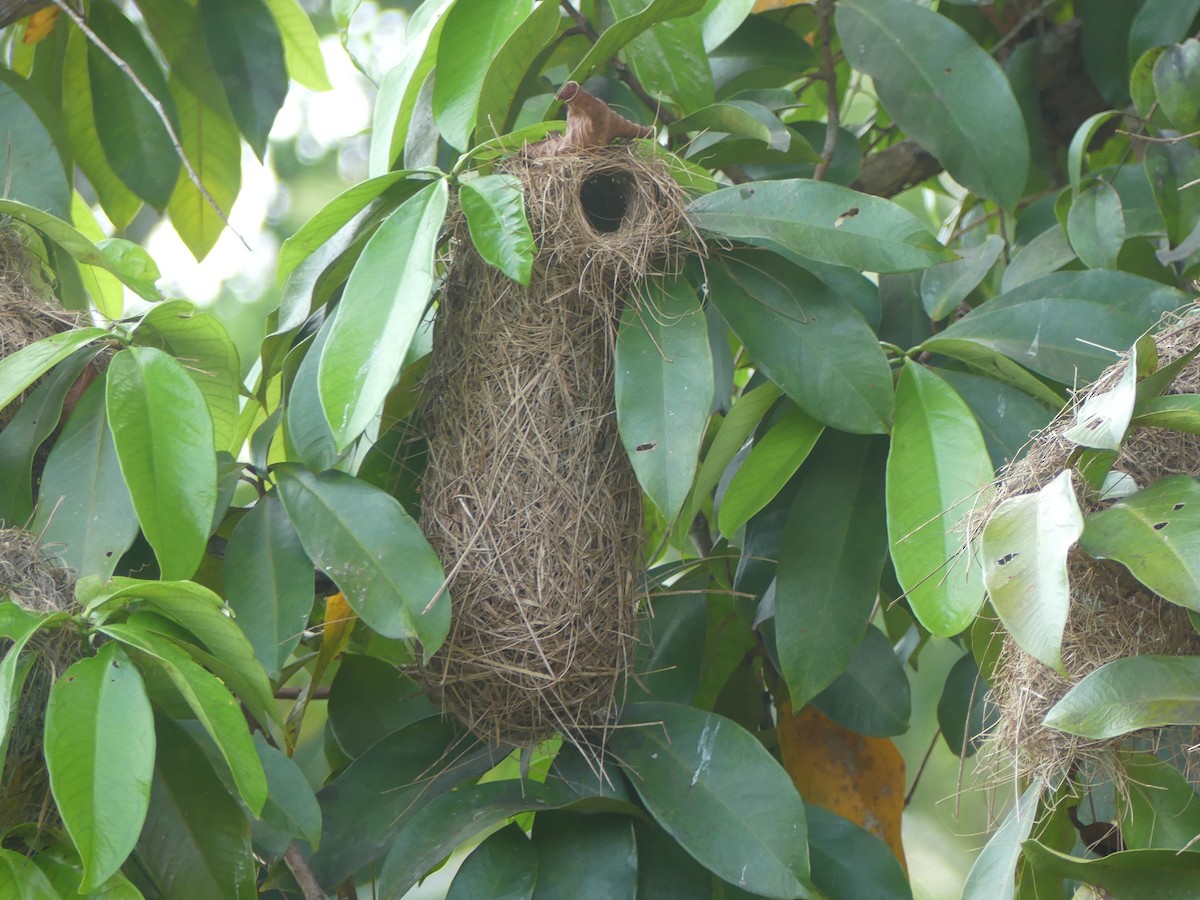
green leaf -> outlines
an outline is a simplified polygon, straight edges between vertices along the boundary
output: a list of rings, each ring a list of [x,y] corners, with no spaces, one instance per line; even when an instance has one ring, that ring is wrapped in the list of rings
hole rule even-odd
[[[293,357],[303,354],[288,388],[283,413],[283,437],[287,457],[292,460],[302,462],[314,472],[336,467],[338,460],[337,447],[320,401],[318,386],[319,363],[333,325],[333,317],[328,317],[312,339],[295,348],[285,360],[285,370],[291,368]]]
[[[1038,806],[1045,788],[1041,781],[1034,780],[1026,789],[979,854],[967,876],[961,900],[993,900],[1013,897],[1016,885],[1016,869],[1022,853],[1022,843],[1028,838],[1034,823]]]
[[[879,837],[841,816],[815,805],[809,805],[807,809],[813,884],[830,900],[855,900],[868,897],[874,900],[911,900],[913,894],[906,875],[892,851]]]
[[[1139,849],[1158,849],[1183,850],[1189,846],[1196,834],[1200,834],[1200,807],[1195,790],[1177,767],[1148,754],[1128,754],[1122,757],[1121,766],[1129,786],[1127,799],[1121,810],[1120,830],[1127,847]]]
[[[611,814],[585,814],[553,811],[539,813],[535,818],[532,841],[538,860],[535,900],[567,900],[578,897],[618,899],[642,896],[638,892],[638,851],[632,818]]]
[[[1119,451],[1135,407],[1137,370],[1137,347],[1131,350],[1122,375],[1111,389],[1086,397],[1075,411],[1075,423],[1063,433],[1063,437],[1081,446],[1101,450]]]
[[[722,534],[732,539],[737,530],[778,495],[806,459],[824,430],[823,425],[789,402],[783,413],[755,443],[727,485],[718,507],[718,524]]]
[[[668,521],[672,521],[681,509],[692,486],[697,460],[712,404],[713,366],[706,322],[701,305],[692,287],[681,277],[665,283],[649,282],[636,301],[626,305],[617,338],[615,364],[615,393],[619,434],[641,485]]]
[[[522,285],[529,285],[533,260],[537,250],[526,216],[521,181],[511,174],[494,174],[480,177],[464,183],[459,191],[459,200],[466,218],[472,242],[482,258]]]
[[[957,257],[938,243],[919,219],[891,201],[866,195],[835,184],[798,179],[767,181],[721,189],[692,201],[688,209],[695,226],[714,235],[770,249],[777,249],[819,262],[882,273],[922,269]]]
[[[1029,144],[1021,112],[1003,70],[961,27],[929,9],[903,0],[843,0],[837,5],[836,24],[846,56],[855,69],[871,76],[882,104],[903,131],[939,159],[951,176],[974,193],[1012,210],[1024,191],[1029,167]]]
[[[260,500],[235,527],[226,549],[223,572],[228,601],[236,615],[238,624],[253,646],[255,655],[266,671],[275,679],[303,634],[313,603],[314,591],[311,564],[277,492],[273,490]]]
[[[1200,0],[1145,0],[1133,20],[1129,32],[1129,50],[1128,63],[1133,64],[1150,48],[1182,40],[1188,33],[1190,25],[1200,11]]]
[[[1091,115],[1080,124],[1074,134],[1068,149],[1067,167],[1073,196],[1077,196],[1082,186],[1083,169],[1087,158],[1087,151],[1099,129],[1110,120],[1121,114],[1110,110]]]
[[[51,133],[35,111],[36,96],[29,96],[33,91],[29,83],[8,71],[0,69],[0,127],[0,144],[3,148],[5,197],[21,201],[64,218],[69,216],[71,192],[58,148]]]
[[[695,132],[715,132],[759,140],[771,150],[786,152],[791,144],[792,133],[769,108],[753,101],[733,100],[710,105],[669,124],[667,133],[673,136]]]
[[[954,312],[987,275],[999,258],[1006,244],[999,235],[988,234],[980,245],[959,250],[960,259],[928,268],[922,273],[920,287],[923,307],[932,321],[940,321]]]
[[[988,686],[982,678],[979,666],[971,653],[967,653],[954,664],[947,676],[937,708],[938,724],[949,748],[958,757],[964,759],[974,754],[982,737],[986,724]]]
[[[1038,870],[1081,882],[1102,889],[1121,900],[1190,900],[1196,896],[1196,886],[1200,877],[1200,852],[1178,852],[1171,850],[1131,850],[1114,853],[1099,859],[1079,859],[1031,840],[1025,842],[1022,847],[1025,858]]]
[[[919,350],[956,355],[951,348],[956,341],[969,341],[1002,354],[1028,368],[1061,383],[1072,385],[1093,380],[1115,360],[1109,348],[1128,348],[1164,313],[1186,304],[1187,297],[1176,289],[1124,272],[1105,270],[1054,273],[1024,284],[984,303],[920,346]]]
[[[394,665],[372,656],[344,655],[332,682],[328,704],[329,724],[340,747],[353,759],[363,755],[371,746],[414,722],[440,713],[423,692],[419,685]]]
[[[1081,545],[1088,554],[1099,559],[1114,559],[1126,566],[1138,580],[1166,600],[1200,612],[1200,484],[1188,476],[1177,476],[1163,479],[1087,518]]]
[[[445,576],[437,556],[418,527],[393,497],[345,474],[331,471],[317,476],[295,465],[277,468],[279,494],[309,558],[336,583],[351,606],[371,629],[386,637],[419,640],[427,657],[435,653],[449,631],[450,599],[444,588]]]
[[[165,210],[175,186],[181,167],[171,139],[159,115],[130,77],[101,50],[89,42],[87,50],[88,67],[97,135],[109,164],[126,186],[157,210]],[[88,23],[105,45],[118,55],[163,107],[174,124],[176,113],[163,71],[135,25],[114,4],[98,4],[89,16]]]
[[[248,818],[213,770],[206,753],[180,725],[160,715],[153,722],[157,733],[158,751],[146,823],[137,847],[139,866],[164,897],[186,897],[190,900],[255,900],[258,895],[255,885],[256,866],[252,854]]]
[[[504,43],[530,12],[530,0],[456,0],[445,17],[443,37],[438,46],[433,96],[433,112],[435,121],[442,138],[459,151],[466,150],[476,123],[476,115],[487,70]]]
[[[1090,268],[1117,268],[1117,258],[1126,237],[1126,231],[1120,196],[1110,184],[1097,180],[1080,192],[1071,203],[1067,218],[1067,232],[1071,245],[1081,262]]]
[[[0,409],[7,406],[49,370],[65,360],[82,347],[108,336],[106,329],[90,327],[75,329],[50,336],[26,346],[0,359]]]
[[[241,796],[254,815],[260,815],[267,794],[266,778],[240,707],[234,697],[216,677],[191,660],[188,655],[166,639],[135,620],[126,623],[102,625],[100,630],[122,644],[151,656],[166,675],[210,736],[228,766]]]
[[[748,350],[762,372],[782,387],[802,410],[827,426],[856,433],[883,433],[889,425],[893,403],[890,368],[873,332],[842,296],[799,267],[771,254],[742,252],[713,260],[707,265],[709,298]]]
[[[332,88],[326,69],[320,45],[320,39],[307,11],[297,0],[266,0],[267,7],[276,24],[282,39],[286,68],[290,77],[305,87],[315,91],[326,91]]]
[[[321,830],[321,810],[306,776],[295,761],[268,743],[259,731],[253,734],[254,745],[267,777],[269,789],[261,819],[290,838],[294,837],[307,841],[315,850],[319,845]]]
[[[655,823],[639,820],[634,822],[638,853],[637,896],[654,900],[693,900],[713,897],[714,881],[712,874],[688,854],[674,839]]]
[[[993,479],[993,469],[982,434],[968,406],[953,389],[928,368],[907,360],[896,389],[896,415],[887,465],[887,501],[889,544],[897,578],[918,621],[933,634],[946,638],[962,631],[974,618],[983,601],[983,584],[978,563],[964,546],[963,522]]]
[[[29,669],[19,667],[21,654],[36,631],[50,623],[46,616],[39,616],[21,608],[11,601],[0,602],[0,609],[7,619],[11,616],[11,624],[7,622],[2,634],[11,642],[0,662],[0,769],[6,758],[14,716],[17,712],[20,693]]]
[[[609,745],[650,813],[694,858],[725,880],[765,897],[787,898],[811,896],[805,808],[788,775],[756,739],[737,724],[718,715],[676,704],[640,703],[626,706],[619,728],[609,735]],[[717,820],[724,823],[720,830],[711,827]]]
[[[1170,395],[1150,397],[1137,403],[1133,417],[1130,422],[1131,427],[1152,427],[1169,429],[1194,434],[1200,433],[1200,394],[1172,394]]]
[[[132,347],[114,355],[107,373],[107,415],[120,467],[144,533],[156,555],[164,580],[187,578],[195,572],[205,552],[217,498],[217,476],[212,423],[203,394],[182,365],[163,351],[148,347]]]
[[[365,247],[350,276],[320,362],[318,377],[321,400],[339,448],[345,448],[376,416],[401,369],[407,348],[423,316],[433,284],[436,243],[447,207],[448,187],[445,179],[426,186],[385,219]]]
[[[60,896],[35,862],[27,856],[12,850],[0,849],[0,894],[12,900],[61,900]]]
[[[979,551],[983,558],[983,577],[991,601],[1006,629],[1026,652],[1050,667],[1061,670],[1060,646],[1070,603],[1067,563],[1068,552],[1084,531],[1084,522],[1072,487],[1071,470],[1066,470],[1038,491],[1006,499],[994,511],[983,528]]]
[[[657,23],[630,41],[624,55],[637,78],[653,92],[671,98],[683,111],[695,110],[712,103],[714,98],[713,77],[704,46],[700,24],[694,16]],[[643,11],[647,5],[641,0],[609,0],[612,11],[620,19],[626,19]]]
[[[95,656],[75,662],[53,685],[46,710],[45,753],[53,794],[64,823],[85,867],[80,891],[87,893],[116,873],[134,847],[147,814],[155,756],[155,728],[150,705],[140,674],[117,644],[105,644]]]
[[[505,827],[485,840],[465,860],[455,876],[446,895],[446,900],[532,900],[538,872],[538,853],[533,844],[516,824]]]
[[[1200,129],[1200,110],[1195,99],[1200,92],[1200,42],[1192,37],[1181,43],[1166,47],[1153,66],[1153,82],[1157,99],[1164,114],[1171,120],[1171,124],[1183,135]]]
[[[552,2],[540,2],[499,47],[484,76],[480,90],[476,118],[477,140],[503,135],[510,130],[511,121],[517,111],[513,108],[522,82],[533,63],[556,35],[561,19],[560,8]]]
[[[692,702],[700,681],[707,630],[707,609],[703,595],[710,582],[710,573],[703,568],[670,582],[669,586],[652,583],[650,589],[652,614],[642,620],[643,635],[638,644],[633,665],[636,676],[628,685],[628,700],[663,700],[688,704]]]
[[[200,7],[205,47],[221,82],[237,125],[258,157],[262,160],[266,151],[268,134],[286,95],[288,88],[283,45],[274,20],[263,0],[204,0]]]
[[[203,395],[213,423],[214,449],[235,452],[241,448],[233,446],[239,409],[241,381],[241,365],[237,349],[222,323],[216,316],[198,309],[188,301],[178,300],[160,304],[149,311],[139,324],[135,334],[136,343],[157,347],[186,364],[186,370]]]
[[[884,455],[887,445],[882,439],[855,437],[827,430],[797,476],[797,491],[780,544],[775,606],[776,638],[779,660],[795,709],[802,706],[836,679],[850,662],[862,640],[877,594],[887,549],[884,501]]]
[[[886,635],[877,628],[869,627],[845,671],[825,689],[812,699],[811,703],[840,725],[859,734],[888,738],[908,731],[911,711],[910,685],[904,670]]]
[[[1001,278],[1001,292],[1008,292],[1028,282],[1057,271],[1075,260],[1075,254],[1062,227],[1056,223],[1035,237],[1017,251],[1010,261]]]

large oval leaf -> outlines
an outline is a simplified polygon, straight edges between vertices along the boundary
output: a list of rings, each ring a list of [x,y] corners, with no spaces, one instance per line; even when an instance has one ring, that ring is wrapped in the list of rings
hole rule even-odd
[[[918,218],[892,202],[829,183],[794,179],[781,181],[767,181],[717,190],[690,203],[689,210],[695,226],[714,235],[771,249],[778,248],[815,261],[880,273],[916,270],[958,258],[939,244]]]
[[[1112,186],[1102,181],[1096,181],[1078,194],[1071,203],[1067,219],[1067,232],[1071,245],[1081,262],[1090,268],[1116,268],[1118,255],[1127,235],[1120,197]]]
[[[117,643],[105,644],[95,656],[76,662],[54,683],[46,710],[45,751],[53,794],[64,823],[83,861],[84,875],[80,890],[86,893],[116,873],[135,846],[147,813],[155,758],[155,731],[152,711],[140,674]]]
[[[1023,842],[1028,838],[1034,823],[1039,802],[1045,789],[1041,782],[1035,780],[1026,789],[979,854],[969,872],[963,889],[962,900],[994,900],[1013,897],[1016,885],[1016,869],[1021,856]]]
[[[436,652],[449,630],[450,598],[443,588],[445,577],[439,559],[416,524],[393,497],[338,471],[316,475],[290,464],[277,469],[280,495],[308,556],[335,582],[350,604],[367,625],[387,638],[419,639],[427,656]]]
[[[1049,666],[1062,669],[1060,648],[1070,603],[1070,594],[1067,569],[1067,553],[1083,533],[1084,523],[1072,486],[1072,473],[1068,469],[1038,491],[1004,500],[992,513],[983,529],[979,551],[983,558],[983,577],[990,599],[1006,629],[1027,653]]]
[[[630,41],[625,57],[637,78],[653,92],[671,98],[683,111],[690,112],[712,103],[714,98],[713,74],[704,47],[700,24],[693,16],[657,23]],[[641,13],[648,6],[641,0],[610,0],[610,5],[617,18],[627,18]]]
[[[106,402],[108,419],[121,470],[146,538],[155,552],[164,580],[186,579],[193,575],[204,554],[212,524],[217,496],[217,471],[211,418],[202,392],[179,362],[159,349],[135,346],[115,355],[107,372]]]
[[[319,363],[318,380],[321,401],[339,447],[344,449],[374,419],[400,371],[409,345],[423,316],[433,283],[434,257],[438,234],[445,215],[449,190],[445,180],[439,180],[418,192],[389,216],[368,242],[350,276]]]
[[[1096,859],[1081,859],[1045,846],[1034,839],[1023,844],[1024,856],[1036,870],[1103,889],[1110,897],[1117,897],[1121,900],[1193,900],[1200,877],[1200,852],[1150,849],[1121,851]]]
[[[1058,382],[1071,385],[1094,380],[1115,358],[1110,350],[1130,347],[1162,314],[1185,305],[1188,297],[1178,290],[1132,274],[1109,270],[1053,273],[1024,284],[986,302],[920,346],[923,350],[954,355],[952,345],[960,340],[982,345]]]
[[[911,689],[905,670],[886,635],[877,628],[868,627],[865,635],[845,671],[810,702],[839,725],[860,734],[877,737],[891,737],[908,731],[911,712]]]
[[[542,2],[520,23],[499,49],[488,67],[480,87],[476,123],[479,133],[478,140],[490,139],[510,132],[513,117],[517,111],[514,107],[520,85],[528,70],[557,32],[561,18],[560,8],[551,3]]]
[[[663,703],[637,703],[625,708],[621,727],[610,734],[609,746],[624,768],[641,799],[658,823],[701,863],[726,881],[757,894],[780,899],[813,896],[810,885],[805,807],[786,772],[754,737],[734,722],[720,716],[689,707]],[[712,828],[714,822],[723,822],[721,829]]]
[[[763,372],[787,392],[802,410],[826,425],[854,433],[883,433],[891,418],[893,400],[891,372],[875,335],[847,301],[808,272],[772,254],[742,252],[708,262],[708,295]]]
[[[1073,687],[1046,715],[1044,724],[1048,727],[1090,739],[1108,739],[1144,728],[1176,724],[1189,725],[1200,724],[1200,657],[1136,656],[1116,660],[1098,668]]]
[[[537,878],[538,853],[519,826],[514,824],[504,828],[487,839],[471,852],[458,871],[446,895],[446,900],[531,900]]]
[[[911,900],[913,893],[904,870],[889,847],[877,836],[845,818],[816,805],[808,805],[807,812],[810,828],[809,836],[813,884],[830,900]]]
[[[972,510],[994,475],[987,448],[971,410],[953,389],[927,367],[907,361],[896,389],[896,415],[887,465],[887,502],[889,543],[896,574],[916,618],[932,633],[946,638],[962,631],[973,619],[983,601],[982,573],[974,554],[964,549],[963,518]]]
[[[526,216],[521,181],[511,174],[494,174],[480,177],[463,184],[460,190],[459,199],[466,218],[472,242],[482,258],[518,283],[528,285],[531,277],[533,258],[537,250]]]
[[[639,859],[632,818],[613,814],[588,814],[548,811],[535,816],[532,842],[538,854],[537,882],[533,900],[566,900],[573,897],[606,898],[613,900],[643,896],[638,889]]]
[[[54,139],[35,111],[36,96],[26,96],[34,91],[29,83],[7,71],[0,71],[0,129],[0,144],[4,147],[6,196],[65,218],[69,216],[71,191]]]
[[[1176,476],[1159,481],[1104,510],[1087,517],[1081,543],[1084,550],[1095,558],[1116,560],[1122,563],[1145,585],[1166,600],[1200,612],[1200,484],[1188,476]]]
[[[15,900],[60,900],[60,895],[34,861],[22,853],[4,849],[0,851],[0,894]]]
[[[691,488],[713,397],[713,365],[706,320],[696,293],[684,279],[678,277],[664,284],[649,284],[639,300],[626,306],[617,338],[615,368],[615,395],[618,425],[621,438],[642,487],[669,522],[678,514]]]
[[[961,27],[925,7],[902,0],[843,0],[837,5],[836,22],[846,56],[854,68],[871,76],[881,102],[903,130],[940,160],[950,174],[972,192],[1012,209],[1025,188],[1030,156],[1023,117],[1003,70]]]
[[[877,596],[887,548],[884,500],[884,456],[887,444],[880,438],[861,438],[827,430],[798,474],[797,492],[780,544],[775,608],[776,642],[781,668],[797,709],[831,684],[846,669],[862,640]]]
[[[107,330],[92,327],[76,329],[55,334],[30,344],[0,359],[0,409],[4,408],[49,370],[72,355],[78,349],[108,335]]]

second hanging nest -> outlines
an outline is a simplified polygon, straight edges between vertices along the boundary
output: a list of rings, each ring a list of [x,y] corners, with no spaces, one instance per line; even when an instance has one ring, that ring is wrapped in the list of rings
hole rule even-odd
[[[633,651],[641,558],[641,507],[637,482],[617,433],[613,396],[613,348],[623,303],[634,300],[646,280],[676,269],[684,252],[694,247],[684,214],[684,195],[650,145],[627,144],[585,150],[560,144],[551,154],[524,152],[497,167],[519,179],[537,251],[531,283],[523,287],[484,262],[472,246],[462,217],[453,226],[452,257],[438,312],[426,407],[429,465],[423,484],[422,524],[449,573],[454,619],[449,638],[427,665],[424,679],[445,706],[484,739],[531,746],[559,731],[578,743],[585,731],[610,724]]]

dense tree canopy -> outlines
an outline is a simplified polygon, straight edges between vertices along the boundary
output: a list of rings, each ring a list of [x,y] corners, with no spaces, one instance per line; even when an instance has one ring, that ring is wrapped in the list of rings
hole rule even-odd
[[[1200,725],[1200,488],[1199,331],[1185,317],[1154,339],[1161,317],[1190,303],[1200,252],[1200,0],[431,0],[382,4],[353,0],[0,0],[0,735],[0,895],[18,897],[400,897],[437,869],[449,897],[942,897],[932,853],[904,843],[900,823],[932,758],[937,801],[955,792],[955,756],[977,812],[991,787],[990,837],[950,844],[949,881],[968,900],[1070,896],[1082,884],[1121,898],[1200,896],[1194,728]],[[627,540],[639,561],[579,575],[637,611],[614,699],[593,720],[549,689],[523,687],[558,725],[517,748],[429,674],[462,635],[471,556],[491,514],[438,472],[446,508],[432,515],[434,471],[449,451],[426,430],[456,410],[439,389],[473,393],[519,367],[455,375],[459,351],[505,356],[509,342],[453,323],[475,300],[554,288],[563,308],[580,295],[614,303],[532,358],[585,404],[559,409],[594,428],[570,473],[556,451],[526,459],[497,481],[512,494],[538,469],[571,478],[576,493],[528,488],[518,512],[611,505],[618,531],[541,535],[537,560],[490,557],[491,569],[540,573],[507,597],[516,611],[565,565],[593,566],[581,545]],[[166,222],[197,261],[213,252],[256,157],[294,186],[317,176],[272,129],[290,91],[332,90],[324,50],[352,58],[375,101],[360,174],[281,229],[274,286],[215,305],[164,286],[146,234]],[[550,433],[520,390],[457,433],[461,444],[501,426]],[[389,65],[355,25],[383,6],[404,23]],[[677,197],[685,219],[654,219],[662,240],[610,250],[647,209]],[[571,158],[595,166],[564,202],[535,199]],[[605,617],[570,614],[568,645],[599,641]],[[469,550],[449,555],[440,519],[460,508]],[[565,245],[546,217],[578,196],[581,212]],[[525,326],[558,324],[559,306]]]

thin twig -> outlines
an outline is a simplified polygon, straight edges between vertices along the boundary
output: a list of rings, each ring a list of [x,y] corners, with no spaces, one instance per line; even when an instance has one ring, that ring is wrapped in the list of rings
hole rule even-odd
[[[940,725],[935,732],[928,748],[916,772],[911,786],[906,794],[904,801],[904,809],[909,806],[917,789],[924,771],[940,736],[942,732]]]
[[[54,4],[70,18],[90,42],[106,55],[131,82],[149,103],[166,130],[174,148],[192,184],[223,222],[248,251],[252,249],[248,243],[231,225],[227,216],[203,184],[183,150],[181,141],[161,102],[140,79],[129,64],[104,43],[94,31],[90,29],[82,15],[74,10],[65,0],[53,0]]]
[[[328,896],[316,879],[306,861],[296,845],[292,842],[284,853],[284,860],[296,881],[306,900],[328,900]]]
[[[275,691],[274,696],[276,699],[287,700],[295,700],[299,698],[303,690],[303,687],[288,686],[281,687]],[[327,700],[330,695],[330,686],[322,686],[314,689],[311,693],[309,700]]]
[[[1137,141],[1172,145],[1196,138],[1200,136],[1200,131],[1197,131],[1172,137],[1158,137],[1132,132],[1122,129],[1117,129],[1116,133],[1122,135],[1127,136]]]
[[[826,176],[836,150],[840,123],[839,97],[837,90],[837,79],[832,44],[830,21],[833,15],[833,0],[818,0],[816,12],[819,18],[819,33],[822,51],[822,63],[819,77],[825,81],[827,89],[827,121],[824,145],[820,161],[814,171],[813,180],[822,181]]]

